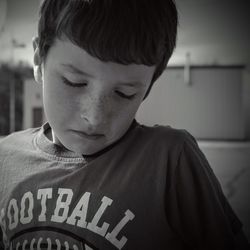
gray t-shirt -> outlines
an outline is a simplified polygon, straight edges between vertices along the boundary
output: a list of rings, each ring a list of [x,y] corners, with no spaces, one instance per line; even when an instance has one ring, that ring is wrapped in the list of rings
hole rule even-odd
[[[230,207],[222,192],[221,188],[208,163],[193,137],[186,131],[163,126],[146,127],[136,122],[118,142],[92,157],[80,156],[54,144],[44,134],[50,130],[49,123],[39,128],[15,133],[7,137],[0,142],[0,223],[2,230],[1,245],[11,249],[84,249],[121,250],[196,249],[233,249],[233,235],[240,230],[241,224]]]

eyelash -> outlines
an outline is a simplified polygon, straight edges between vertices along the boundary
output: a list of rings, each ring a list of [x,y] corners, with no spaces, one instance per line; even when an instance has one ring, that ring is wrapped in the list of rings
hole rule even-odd
[[[119,91],[115,91],[119,96],[126,99],[131,100],[137,95],[135,94],[129,95],[125,95],[125,94]]]
[[[62,77],[62,81],[67,85],[72,87],[77,88],[85,87],[87,84],[88,83],[75,83],[70,81],[64,77]],[[121,97],[125,99],[132,100],[136,95],[137,94],[127,95],[119,91],[115,91],[117,95],[118,94]]]
[[[87,85],[87,83],[74,83],[70,81],[64,77],[62,77],[62,80],[66,85],[77,88],[83,87]]]

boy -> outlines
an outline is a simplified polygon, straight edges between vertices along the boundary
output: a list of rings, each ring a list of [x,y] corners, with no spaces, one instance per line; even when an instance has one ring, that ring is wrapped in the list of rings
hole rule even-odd
[[[241,231],[241,224],[229,206],[211,169],[192,136],[185,131],[162,126],[148,127],[139,124],[134,120],[136,112],[143,100],[148,94],[155,80],[161,75],[175,47],[177,23],[177,11],[172,0],[91,0],[45,0],[41,6],[38,35],[33,41],[34,49],[34,73],[36,81],[43,86],[44,109],[48,122],[40,128],[28,130],[12,134],[1,142],[0,149],[1,168],[0,173],[0,222],[2,230],[2,246],[8,249],[163,249],[247,249],[247,243]]]

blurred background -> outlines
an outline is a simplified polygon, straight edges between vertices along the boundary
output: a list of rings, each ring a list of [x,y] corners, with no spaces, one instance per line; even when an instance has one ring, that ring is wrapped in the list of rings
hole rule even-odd
[[[187,130],[195,136],[201,148],[222,185],[223,190],[229,201],[244,225],[244,230],[250,241],[250,199],[248,194],[250,179],[250,14],[250,0],[176,0],[180,18],[177,47],[170,61],[167,69],[156,83],[149,96],[137,113],[137,121],[149,125],[162,124]],[[10,133],[27,128],[40,126],[46,119],[43,112],[42,103],[42,88],[34,81],[32,69],[33,52],[31,40],[37,33],[37,23],[39,0],[0,0],[0,137],[4,137]]]

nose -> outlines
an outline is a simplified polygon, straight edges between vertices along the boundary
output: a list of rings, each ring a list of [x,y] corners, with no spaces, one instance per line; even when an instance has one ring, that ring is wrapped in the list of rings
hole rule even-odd
[[[107,97],[98,95],[100,96],[88,97],[88,102],[83,105],[83,110],[81,114],[81,118],[84,119],[85,126],[87,126],[88,132],[100,132],[105,130],[105,126],[107,125],[110,115],[110,109],[108,99]]]

